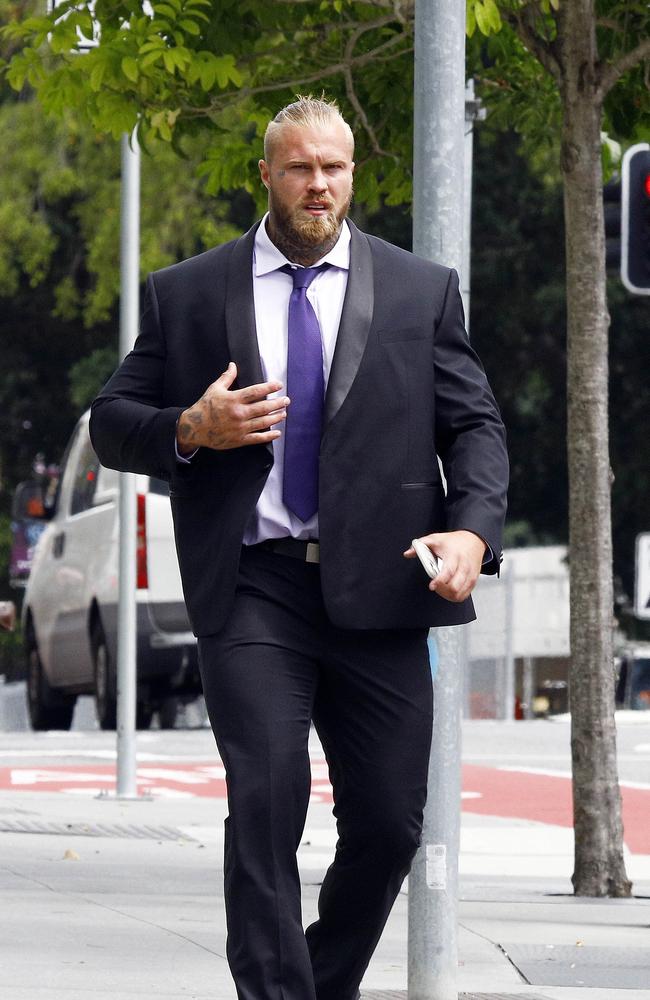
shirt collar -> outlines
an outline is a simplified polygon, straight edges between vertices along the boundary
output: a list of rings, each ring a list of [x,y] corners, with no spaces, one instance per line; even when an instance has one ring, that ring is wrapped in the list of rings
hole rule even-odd
[[[257,229],[254,242],[254,275],[258,277],[277,270],[288,263],[292,264],[272,242],[266,230],[267,212]],[[313,265],[327,262],[340,269],[349,270],[350,242],[350,231],[346,221],[344,222],[337,242],[327,254]]]

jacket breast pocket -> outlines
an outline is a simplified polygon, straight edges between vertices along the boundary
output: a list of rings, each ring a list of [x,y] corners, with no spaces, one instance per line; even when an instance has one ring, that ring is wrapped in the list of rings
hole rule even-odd
[[[427,332],[425,328],[412,326],[402,328],[398,327],[382,329],[378,330],[377,335],[379,342],[385,344],[399,342],[404,342],[422,340],[427,339]]]

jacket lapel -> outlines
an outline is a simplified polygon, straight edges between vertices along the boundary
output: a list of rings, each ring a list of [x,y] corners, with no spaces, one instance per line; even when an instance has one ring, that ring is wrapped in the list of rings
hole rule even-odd
[[[348,221],[351,233],[350,256],[350,267],[346,292],[325,401],[325,425],[334,418],[348,394],[355,378],[366,346],[373,313],[374,302],[373,265],[369,243],[365,235],[352,223]]]
[[[227,337],[231,359],[237,364],[238,371],[237,384],[239,388],[263,382],[263,376],[256,331],[253,289],[252,264],[255,234],[258,225],[255,225],[236,242],[228,264],[226,299],[226,321]]]

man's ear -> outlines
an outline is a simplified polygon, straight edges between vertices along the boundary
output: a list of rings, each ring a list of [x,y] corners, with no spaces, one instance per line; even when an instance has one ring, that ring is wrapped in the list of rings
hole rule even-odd
[[[260,159],[258,163],[260,174],[261,179],[264,185],[268,189],[269,187],[269,181],[270,173],[269,166],[264,159]]]

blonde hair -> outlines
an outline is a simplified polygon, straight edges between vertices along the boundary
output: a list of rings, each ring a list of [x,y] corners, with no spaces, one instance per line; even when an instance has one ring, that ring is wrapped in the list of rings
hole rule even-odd
[[[326,99],[324,95],[319,99],[310,96],[297,95],[296,101],[282,108],[267,126],[264,137],[264,160],[270,162],[277,139],[283,127],[290,126],[320,128],[329,126],[335,123],[340,123],[348,133],[351,147],[351,154],[354,150],[354,137],[350,127],[343,117],[336,102]]]

